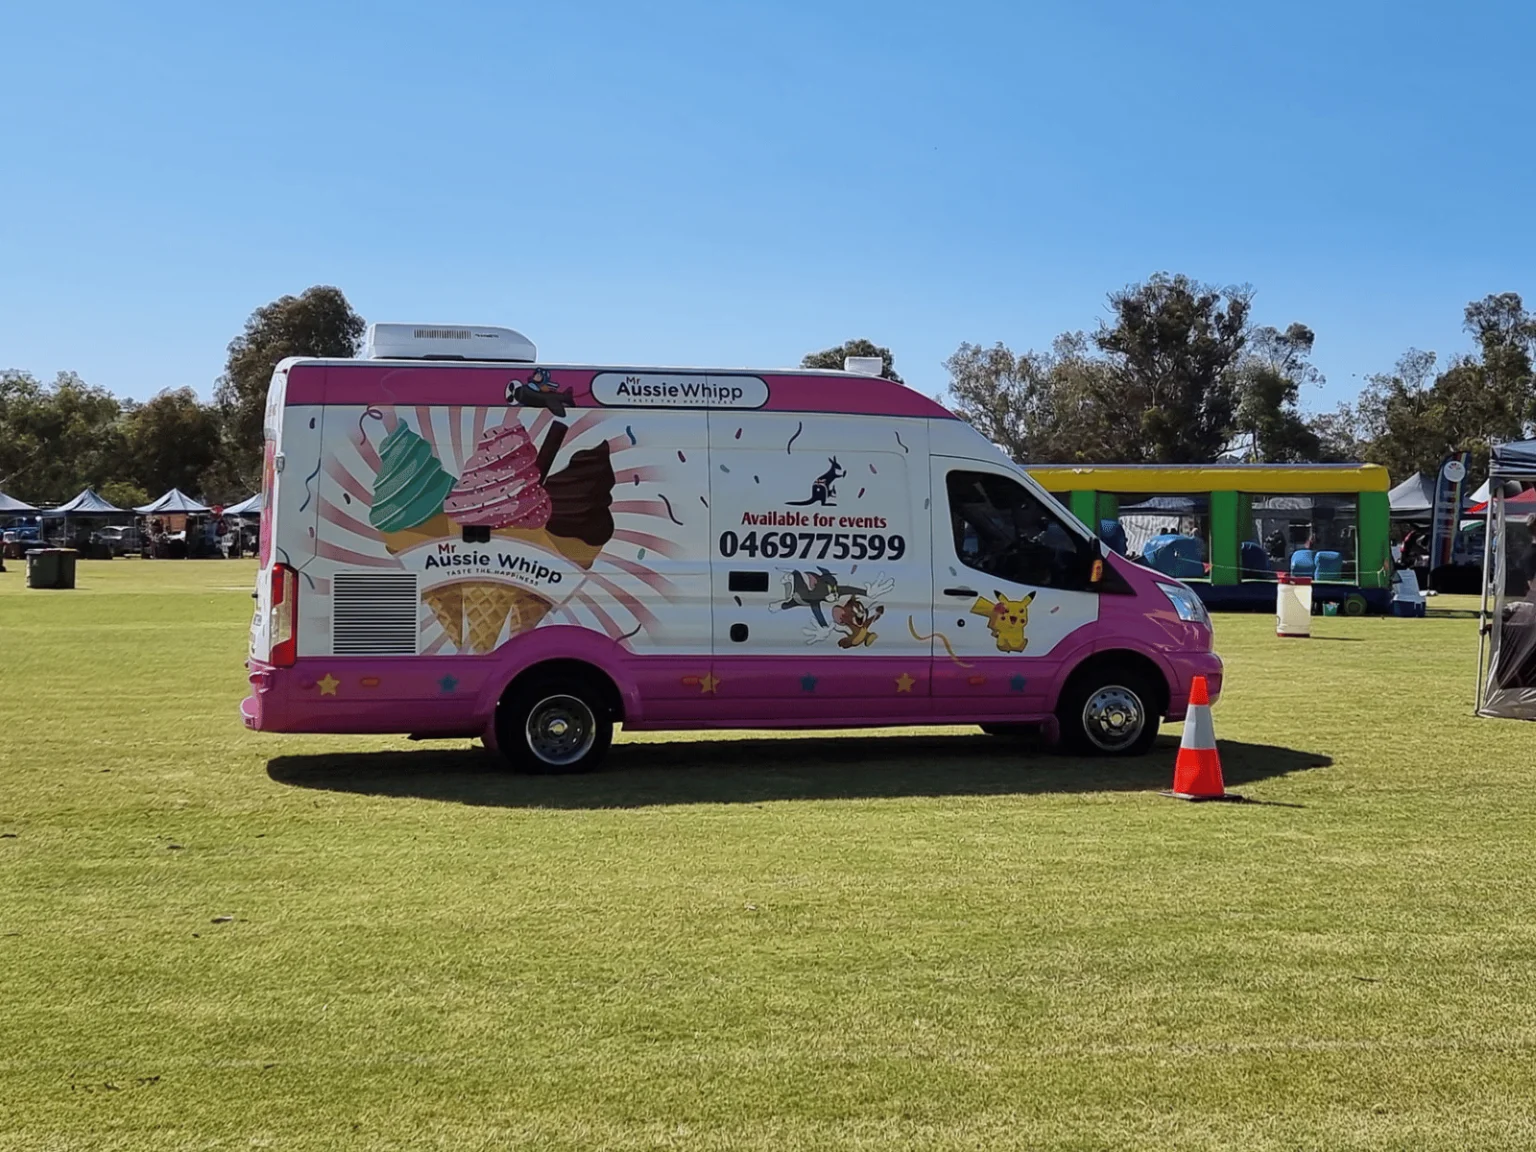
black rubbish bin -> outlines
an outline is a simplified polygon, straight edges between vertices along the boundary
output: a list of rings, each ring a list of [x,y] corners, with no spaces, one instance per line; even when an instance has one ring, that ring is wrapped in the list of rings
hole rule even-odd
[[[27,551],[26,557],[27,571],[26,583],[29,588],[52,588],[57,585],[59,566],[56,550],[48,549],[36,549]]]
[[[49,548],[28,551],[26,555],[27,565],[27,586],[31,588],[62,589],[71,589],[75,587],[76,564],[76,550]]]

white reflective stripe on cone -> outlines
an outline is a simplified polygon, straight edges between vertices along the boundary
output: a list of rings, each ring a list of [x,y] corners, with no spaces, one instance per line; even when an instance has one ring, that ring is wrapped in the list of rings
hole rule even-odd
[[[1185,720],[1182,743],[1183,747],[1200,750],[1215,749],[1216,743],[1209,705],[1191,705]]]

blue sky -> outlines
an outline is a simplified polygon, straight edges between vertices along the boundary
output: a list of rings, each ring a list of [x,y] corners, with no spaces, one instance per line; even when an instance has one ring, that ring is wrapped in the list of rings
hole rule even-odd
[[[1044,347],[1060,330],[1093,327],[1108,291],[1162,269],[1256,288],[1259,322],[1311,324],[1328,384],[1308,405],[1329,408],[1410,346],[1459,351],[1462,305],[1491,291],[1535,292],[1533,6],[1517,3],[1315,2],[801,3],[356,3],[171,4],[9,4],[0,19],[8,85],[0,122],[0,365],[48,375],[63,368],[135,398],[187,384],[208,395],[229,341],[256,305],[315,283],[338,284],[367,319],[512,324],[554,361],[775,366],[856,335],[891,345],[907,379],[933,393],[947,383],[941,364],[961,341]]]

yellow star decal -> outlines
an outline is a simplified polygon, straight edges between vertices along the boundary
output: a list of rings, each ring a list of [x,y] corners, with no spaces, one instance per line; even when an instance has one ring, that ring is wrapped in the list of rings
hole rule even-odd
[[[700,681],[701,693],[714,693],[721,681],[711,673],[707,673]]]
[[[916,682],[914,678],[904,672],[895,681],[898,693],[910,693],[912,688]]]
[[[340,682],[328,673],[324,677],[316,682],[322,696],[328,695],[335,696]]]

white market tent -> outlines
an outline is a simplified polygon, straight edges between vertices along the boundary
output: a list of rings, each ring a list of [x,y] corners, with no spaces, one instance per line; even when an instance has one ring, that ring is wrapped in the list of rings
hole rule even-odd
[[[1433,510],[1435,491],[1435,481],[1418,471],[1391,489],[1388,494],[1391,520],[1429,520]]]
[[[1478,715],[1536,720],[1536,542],[1515,509],[1529,485],[1536,485],[1536,439],[1497,446],[1493,449],[1484,515],[1487,523],[1479,652]]]
[[[139,515],[184,514],[209,512],[209,508],[181,492],[178,488],[173,487],[156,500],[146,505],[136,507],[132,510]]]
[[[0,492],[0,513],[24,513],[38,511],[35,507],[24,502],[8,496],[4,492]]]

